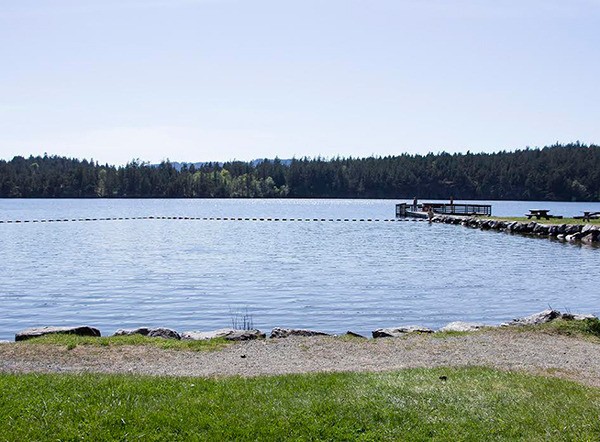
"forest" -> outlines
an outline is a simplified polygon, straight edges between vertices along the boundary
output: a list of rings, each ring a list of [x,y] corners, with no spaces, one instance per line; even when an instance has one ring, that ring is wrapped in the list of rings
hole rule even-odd
[[[93,160],[68,158],[59,156],[18,156],[8,161],[0,159],[0,197],[9,198],[390,198],[398,199],[411,197],[445,199],[452,196],[456,199],[600,201],[600,145],[569,144],[492,153],[446,153],[359,158],[305,158],[282,161],[276,158],[250,162],[202,163],[197,166],[184,164],[176,167],[168,160],[156,166],[136,159],[123,166],[103,165]]]

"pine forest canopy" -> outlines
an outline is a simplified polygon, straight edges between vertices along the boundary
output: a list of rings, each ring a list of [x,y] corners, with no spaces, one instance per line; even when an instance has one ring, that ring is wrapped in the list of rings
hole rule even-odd
[[[422,198],[446,199],[452,196],[462,199],[600,201],[600,146],[576,143],[509,152],[486,153],[407,155],[361,158],[310,159],[306,158],[282,162],[278,159],[248,162],[204,163],[198,166],[183,164],[180,168],[167,161],[155,166],[135,160],[122,167],[101,165],[96,162],[56,156],[16,157],[9,161],[0,160],[0,197],[71,198],[125,197],[138,198],[269,198],[278,197],[301,198],[412,198],[415,194]]]

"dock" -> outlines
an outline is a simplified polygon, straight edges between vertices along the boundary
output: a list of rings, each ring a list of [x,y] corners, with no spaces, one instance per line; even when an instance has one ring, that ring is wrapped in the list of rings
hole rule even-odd
[[[425,202],[420,204],[408,203],[402,203],[396,204],[396,218],[404,218],[408,217],[421,218],[429,218],[428,214],[431,209],[435,215],[473,216],[491,216],[492,212],[492,206],[484,204],[471,204],[439,203],[431,203]]]

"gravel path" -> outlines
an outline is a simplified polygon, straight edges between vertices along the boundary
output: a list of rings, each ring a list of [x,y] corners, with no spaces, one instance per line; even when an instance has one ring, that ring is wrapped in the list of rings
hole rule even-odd
[[[237,343],[218,351],[198,352],[160,349],[152,346],[112,346],[106,347],[82,345],[68,351],[65,346],[18,343],[0,344],[0,371],[16,373],[29,372],[90,372],[209,377],[238,375],[248,376],[316,372],[349,371],[384,371],[415,367],[466,366],[475,365],[493,367],[506,370],[518,370],[567,378],[600,388],[600,341],[536,332],[497,330],[472,333],[467,335],[438,337],[427,335],[409,335],[405,337],[370,340],[323,337],[275,339]]]

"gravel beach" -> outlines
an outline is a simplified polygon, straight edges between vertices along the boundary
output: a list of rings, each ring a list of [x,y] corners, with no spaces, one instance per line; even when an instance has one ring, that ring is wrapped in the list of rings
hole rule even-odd
[[[79,372],[120,373],[156,375],[215,377],[228,376],[250,376],[316,372],[351,371],[385,371],[417,367],[433,367],[486,366],[506,370],[516,370],[565,378],[600,388],[600,340],[582,338],[528,331],[497,329],[458,335],[441,336],[412,334],[399,338],[370,339],[330,337],[296,337],[239,342],[216,351],[199,351],[166,350],[151,346],[107,346],[81,345],[69,350],[64,346],[44,344],[14,343],[0,344],[0,371],[11,373],[38,372],[42,373]]]

